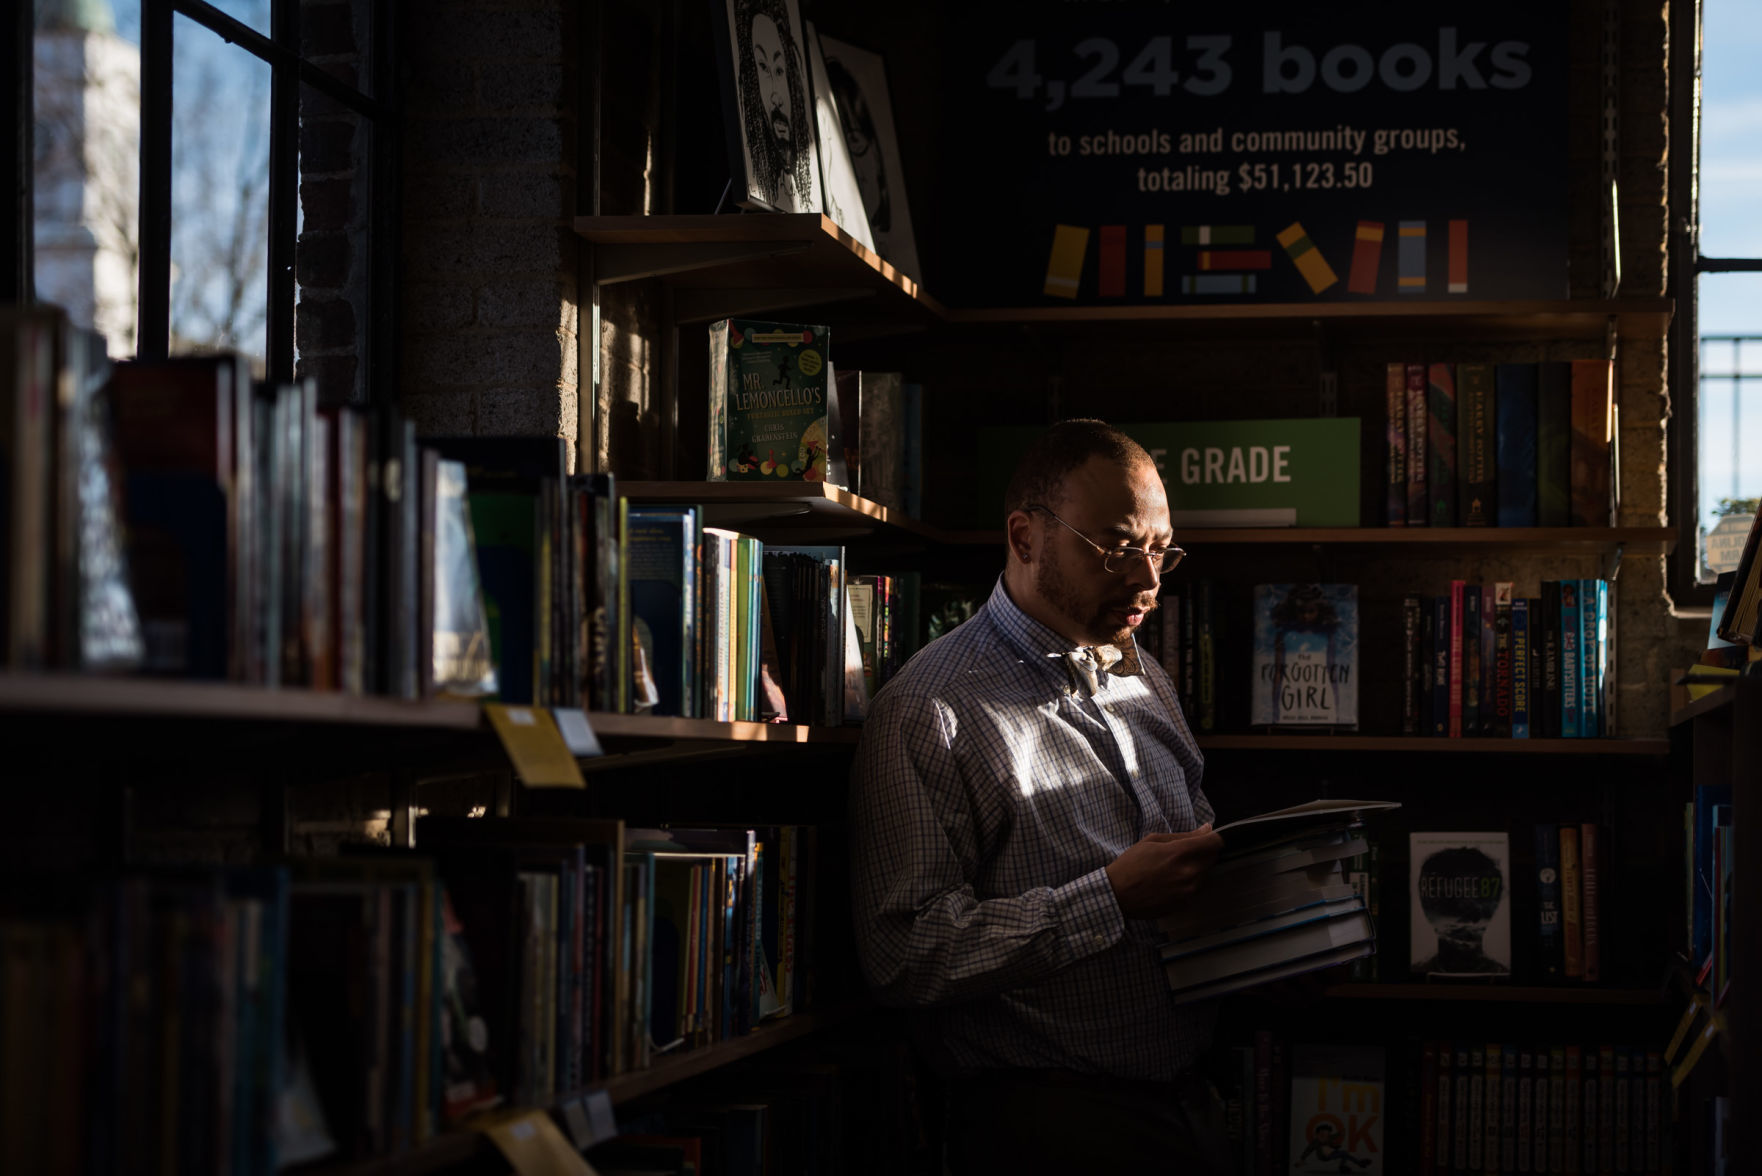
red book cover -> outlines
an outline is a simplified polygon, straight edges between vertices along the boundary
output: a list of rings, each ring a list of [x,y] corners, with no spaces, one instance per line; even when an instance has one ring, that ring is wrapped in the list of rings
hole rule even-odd
[[[1448,221],[1448,250],[1447,293],[1466,294],[1469,288],[1468,277],[1468,224],[1466,220],[1455,219]]]
[[[1382,244],[1384,237],[1384,223],[1360,220],[1357,224],[1348,285],[1349,293],[1375,294]]]
[[[1126,284],[1126,230],[1124,225],[1105,225],[1100,227],[1100,258],[1099,291],[1102,296],[1124,296]]]
[[[1451,584],[1451,603],[1449,669],[1449,718],[1448,737],[1457,738],[1463,736],[1463,707],[1464,603],[1465,581],[1453,580]]]
[[[1251,250],[1207,250],[1199,252],[1199,270],[1204,271],[1224,271],[1265,270],[1271,268],[1271,251]],[[1103,245],[1105,260],[1106,232],[1104,227]]]

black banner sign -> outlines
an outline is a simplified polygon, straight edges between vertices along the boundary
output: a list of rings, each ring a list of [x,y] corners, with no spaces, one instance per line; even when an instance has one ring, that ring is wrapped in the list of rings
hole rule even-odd
[[[948,148],[939,184],[945,248],[934,286],[957,306],[1548,298],[1566,296],[1567,6],[1544,2],[1199,5],[1073,1],[1065,3],[963,6],[945,46],[945,109],[960,112],[959,130],[942,129]]]

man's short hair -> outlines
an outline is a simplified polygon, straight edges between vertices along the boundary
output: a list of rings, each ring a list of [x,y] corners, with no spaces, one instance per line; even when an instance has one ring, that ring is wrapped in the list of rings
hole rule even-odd
[[[1006,515],[1035,504],[1055,509],[1064,498],[1064,483],[1069,474],[1098,455],[1126,467],[1152,460],[1144,448],[1118,429],[1098,419],[1079,418],[1058,422],[1036,439],[1019,461],[1006,492],[1004,505]]]

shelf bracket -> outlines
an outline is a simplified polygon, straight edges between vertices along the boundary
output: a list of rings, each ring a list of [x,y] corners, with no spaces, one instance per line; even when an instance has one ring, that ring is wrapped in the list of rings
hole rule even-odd
[[[1613,549],[1604,556],[1602,570],[1603,574],[1602,578],[1612,584],[1616,581],[1618,577],[1625,545],[1624,543],[1619,542],[1614,545]]]
[[[600,245],[595,247],[595,278],[599,284],[611,284],[681,273],[750,261],[787,256],[806,252],[810,248],[807,242],[766,243],[758,244],[743,242],[712,242],[650,245]]]

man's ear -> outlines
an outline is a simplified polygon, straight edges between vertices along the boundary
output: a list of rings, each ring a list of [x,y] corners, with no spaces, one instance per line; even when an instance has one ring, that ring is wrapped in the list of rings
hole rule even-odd
[[[1033,518],[1031,512],[1020,510],[1011,513],[1006,520],[1006,539],[1009,547],[1011,563],[1026,564],[1031,561],[1034,551],[1035,536],[1033,526]]]

